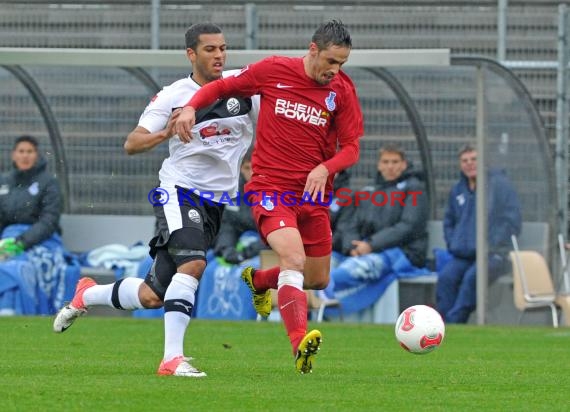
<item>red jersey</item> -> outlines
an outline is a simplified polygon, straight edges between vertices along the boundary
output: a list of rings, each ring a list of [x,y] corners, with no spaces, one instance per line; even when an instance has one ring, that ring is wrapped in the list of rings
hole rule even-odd
[[[345,73],[340,71],[328,85],[321,85],[306,75],[302,58],[273,56],[246,67],[239,73],[207,84],[187,104],[197,109],[209,104],[217,97],[236,95],[250,96],[257,94],[262,96],[257,126],[255,147],[252,158],[253,174],[248,190],[266,190],[293,191],[301,195],[309,172],[322,162],[330,172],[329,186],[335,173],[352,165],[358,161],[359,149],[359,138],[363,133],[362,113],[353,83]]]

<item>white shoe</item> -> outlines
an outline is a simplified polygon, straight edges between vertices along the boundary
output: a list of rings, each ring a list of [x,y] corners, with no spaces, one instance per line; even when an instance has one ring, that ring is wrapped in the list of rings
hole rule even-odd
[[[167,362],[163,360],[161,363],[157,372],[158,375],[176,376],[191,377],[207,377],[206,373],[201,371],[189,364],[186,357],[180,356]]]
[[[86,290],[98,284],[90,277],[83,277],[78,282],[73,299],[70,303],[59,311],[54,320],[53,327],[54,332],[61,333],[68,329],[78,317],[87,312],[86,306],[83,299],[83,296]]]
[[[70,305],[66,305],[59,311],[54,320],[53,325],[53,329],[55,333],[61,333],[65,331],[73,324],[76,319],[86,313],[86,309],[76,309]]]

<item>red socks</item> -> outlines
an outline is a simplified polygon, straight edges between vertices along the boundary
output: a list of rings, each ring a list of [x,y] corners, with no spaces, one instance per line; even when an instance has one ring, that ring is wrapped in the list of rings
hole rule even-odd
[[[307,298],[305,292],[295,287],[288,285],[283,285],[278,291],[278,298],[279,310],[282,318],[293,349],[293,354],[296,355],[298,346],[306,333],[307,325]]]
[[[279,265],[271,268],[263,270],[255,270],[255,275],[254,273],[253,280],[254,286],[257,290],[261,291],[269,289],[278,289],[278,279],[280,271]]]

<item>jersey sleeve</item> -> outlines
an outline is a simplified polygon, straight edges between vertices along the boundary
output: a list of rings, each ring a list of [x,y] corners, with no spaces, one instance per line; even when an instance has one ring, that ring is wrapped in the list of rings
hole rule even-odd
[[[355,88],[351,80],[345,75],[346,86],[345,86],[342,104],[335,118],[334,125],[339,150],[333,157],[323,163],[331,176],[336,173],[351,166],[357,162],[359,158],[359,139],[364,133],[362,112]]]
[[[165,87],[157,94],[151,100],[140,117],[138,125],[153,133],[164,129],[172,113],[172,99],[169,87]]]
[[[252,106],[251,110],[249,114],[251,120],[255,123],[257,122],[260,108],[260,97],[259,95],[255,95],[251,97],[252,101]]]

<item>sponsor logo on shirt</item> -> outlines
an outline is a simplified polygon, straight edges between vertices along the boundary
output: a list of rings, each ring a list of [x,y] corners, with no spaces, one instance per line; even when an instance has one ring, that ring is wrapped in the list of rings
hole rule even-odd
[[[201,128],[199,132],[202,139],[210,138],[211,137],[215,136],[228,135],[231,133],[230,129],[226,128],[224,128],[220,130],[217,123],[213,123],[205,127]]]
[[[277,99],[275,106],[275,114],[304,123],[310,124],[322,127],[326,127],[329,117],[329,113],[318,108],[303,104],[283,99]]]

